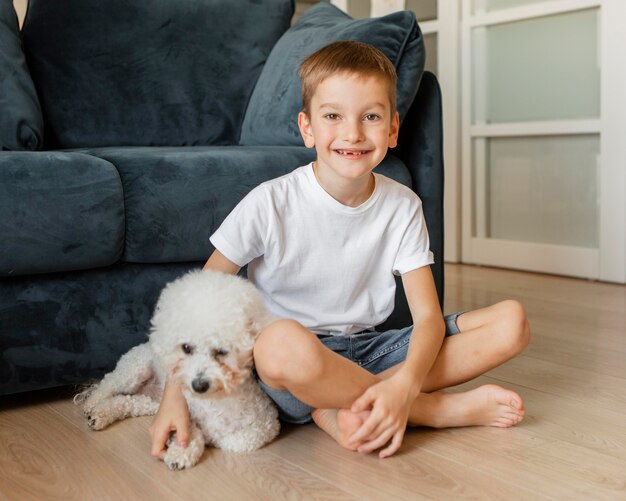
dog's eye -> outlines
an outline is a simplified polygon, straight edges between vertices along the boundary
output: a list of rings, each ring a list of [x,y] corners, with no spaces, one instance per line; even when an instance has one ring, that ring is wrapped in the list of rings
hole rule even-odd
[[[190,344],[184,343],[181,347],[182,351],[186,354],[190,354],[193,352],[193,348]]]
[[[228,355],[228,351],[223,349],[214,349],[212,352],[213,357],[217,359],[222,358]]]

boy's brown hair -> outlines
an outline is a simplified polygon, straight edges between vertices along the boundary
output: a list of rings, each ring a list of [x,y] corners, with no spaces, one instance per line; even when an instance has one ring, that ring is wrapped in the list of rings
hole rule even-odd
[[[300,75],[302,90],[303,111],[308,115],[311,99],[317,87],[322,81],[331,76],[340,73],[356,74],[362,76],[375,76],[383,78],[387,82],[392,115],[396,110],[396,93],[397,75],[394,66],[384,53],[371,45],[356,41],[338,41],[326,46],[307,57],[300,66]]]

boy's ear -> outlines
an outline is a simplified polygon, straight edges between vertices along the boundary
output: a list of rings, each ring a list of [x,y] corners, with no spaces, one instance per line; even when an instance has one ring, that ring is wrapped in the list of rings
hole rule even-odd
[[[300,112],[298,115],[298,124],[302,137],[307,148],[313,148],[315,145],[315,143],[311,126],[309,116],[304,112]]]
[[[399,115],[397,111],[392,120],[389,135],[389,142],[388,146],[391,148],[397,147],[399,132]]]

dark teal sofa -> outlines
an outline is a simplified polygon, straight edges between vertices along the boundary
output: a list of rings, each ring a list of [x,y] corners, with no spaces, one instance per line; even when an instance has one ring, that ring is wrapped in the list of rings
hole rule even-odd
[[[378,19],[354,21],[327,2],[315,6],[290,28],[294,5],[286,0],[31,0],[23,28],[19,33],[11,0],[0,0],[0,355],[0,395],[84,382],[110,371],[121,354],[145,340],[152,309],[163,285],[190,269],[201,266],[213,250],[208,238],[242,197],[261,182],[286,173],[312,160],[315,153],[302,145],[295,121],[300,104],[297,68],[304,56],[337,39],[355,39],[375,44],[389,56],[399,72],[398,104],[402,119],[400,142],[377,170],[413,188],[422,199],[436,264],[432,267],[441,302],[443,295],[443,185],[441,99],[436,77],[423,71],[424,43],[412,13],[400,12]],[[395,311],[387,326],[408,326],[411,318],[400,286]]]

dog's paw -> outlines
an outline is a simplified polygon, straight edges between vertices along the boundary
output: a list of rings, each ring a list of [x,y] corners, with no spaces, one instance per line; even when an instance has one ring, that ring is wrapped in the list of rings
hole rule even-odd
[[[112,421],[106,414],[99,413],[97,409],[91,409],[90,411],[85,413],[85,417],[86,417],[89,428],[95,431],[98,431],[103,429],[110,425]]]
[[[164,458],[164,461],[169,470],[181,470],[189,468],[193,466],[198,462],[198,458],[185,448],[178,446],[171,446],[168,450]]]
[[[163,461],[170,470],[181,470],[189,468],[198,463],[204,451],[205,446],[205,442],[202,434],[198,428],[194,427],[191,431],[191,440],[186,448],[182,447],[176,443],[175,434],[171,435],[167,443],[167,451]]]
[[[115,409],[108,405],[99,404],[83,408],[83,415],[85,416],[88,425],[91,430],[98,431],[107,427],[115,421],[116,422]]]

